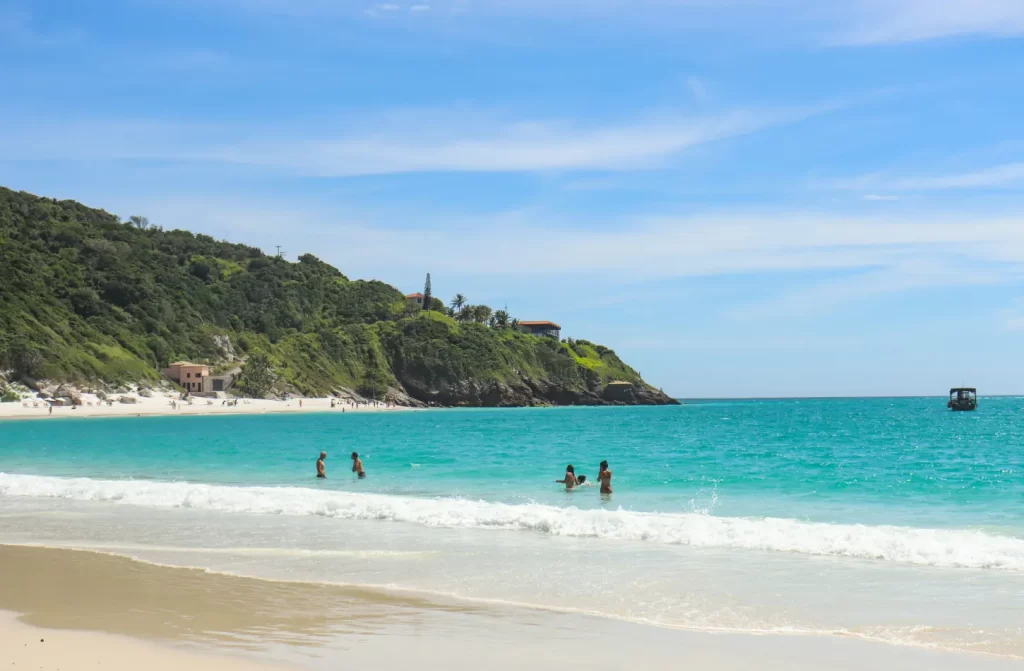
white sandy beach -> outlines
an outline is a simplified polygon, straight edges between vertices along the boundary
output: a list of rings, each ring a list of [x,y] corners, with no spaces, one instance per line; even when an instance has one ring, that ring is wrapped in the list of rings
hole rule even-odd
[[[154,391],[150,397],[140,396],[136,393],[122,394],[136,399],[134,403],[113,402],[109,404],[92,394],[80,394],[83,404],[76,407],[64,406],[54,406],[51,414],[49,404],[39,399],[27,399],[17,402],[0,403],[0,419],[24,419],[153,416],[290,413],[315,412],[374,412],[411,409],[406,407],[389,407],[382,404],[365,403],[353,404],[335,398],[336,408],[331,408],[331,398],[308,398],[285,400],[239,399],[235,405],[230,405],[222,399],[193,398],[191,404],[178,401],[180,395]]]
[[[661,669],[698,668],[710,671],[821,669],[860,671],[864,669],[962,671],[1015,669],[1024,666],[1020,660],[903,647],[838,636],[803,636],[697,633],[545,611],[427,600],[416,596],[323,584],[271,582],[186,569],[156,566],[106,554],[68,550],[0,545],[0,564],[5,578],[14,578],[0,593],[0,662],[4,668],[75,671],[100,668],[115,671],[190,669],[194,671],[267,671],[302,668],[311,671],[346,669],[447,669],[480,666],[501,671],[523,669]]]
[[[0,659],[6,669],[29,669],[47,671],[75,671],[87,669],[102,669],[106,671],[133,671],[139,669],[150,671],[177,671],[188,668],[192,671],[285,671],[287,667],[206,652],[193,652],[128,637],[92,632],[47,629],[28,625],[18,621],[16,613],[0,612]]]

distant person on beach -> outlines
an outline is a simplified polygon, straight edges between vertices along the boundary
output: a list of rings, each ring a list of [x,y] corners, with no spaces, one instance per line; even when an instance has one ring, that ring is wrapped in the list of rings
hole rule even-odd
[[[325,465],[325,460],[327,456],[327,452],[324,451],[320,453],[320,456],[316,463],[317,473],[317,478],[326,478]]]
[[[600,471],[597,477],[600,483],[600,494],[612,494],[612,488],[611,484],[612,478],[612,471],[608,468],[608,463],[606,460],[601,462],[600,467]]]
[[[356,473],[359,479],[364,479],[366,475],[362,462],[357,452],[353,452],[351,455],[351,459],[353,460],[352,472]]]
[[[565,475],[563,479],[555,482],[559,484],[564,484],[567,491],[575,488],[578,483],[578,481],[575,475],[574,466],[571,464],[567,466]]]

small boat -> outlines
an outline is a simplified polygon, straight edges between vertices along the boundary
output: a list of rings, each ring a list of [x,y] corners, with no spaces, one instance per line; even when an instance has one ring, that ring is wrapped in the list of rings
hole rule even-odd
[[[954,388],[950,390],[950,398],[947,407],[954,411],[972,411],[977,409],[977,392],[975,388]]]

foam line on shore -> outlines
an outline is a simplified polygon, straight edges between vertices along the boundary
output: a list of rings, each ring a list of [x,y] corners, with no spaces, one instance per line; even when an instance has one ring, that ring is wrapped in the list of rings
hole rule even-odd
[[[454,498],[426,498],[316,490],[297,487],[242,487],[193,483],[50,477],[0,473],[0,495],[108,502],[156,508],[186,508],[231,513],[323,516],[330,518],[403,522],[432,527],[489,529],[536,532],[556,536],[756,550],[887,561],[952,568],[1024,570],[1024,539],[972,530],[915,528],[883,525],[831,524],[780,518],[720,517],[697,513],[683,514],[647,513],[619,510],[591,510],[535,504],[516,505]]]

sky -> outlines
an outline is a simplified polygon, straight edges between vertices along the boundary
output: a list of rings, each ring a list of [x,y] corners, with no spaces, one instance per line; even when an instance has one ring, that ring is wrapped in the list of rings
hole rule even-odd
[[[332,0],[0,0],[0,185],[149,219],[167,229],[183,228],[287,254],[313,253],[354,278],[382,279],[407,292],[419,291],[430,271],[435,296],[464,295],[523,319],[557,321],[566,335],[606,344],[664,391],[683,397],[934,395],[965,383],[985,394],[1024,394],[1024,32],[1024,3],[1017,0]]]

